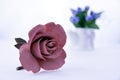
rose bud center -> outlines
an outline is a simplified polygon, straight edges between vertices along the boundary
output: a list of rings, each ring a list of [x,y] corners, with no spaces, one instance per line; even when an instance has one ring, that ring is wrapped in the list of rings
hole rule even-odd
[[[47,47],[52,48],[54,48],[56,46],[56,42],[53,42],[51,41],[47,43]]]
[[[57,43],[54,41],[49,41],[46,45],[47,49],[50,54],[54,53],[54,52],[57,48]]]

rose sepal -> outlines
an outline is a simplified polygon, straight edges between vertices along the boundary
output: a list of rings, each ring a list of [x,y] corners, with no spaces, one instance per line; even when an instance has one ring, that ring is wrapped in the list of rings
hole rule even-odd
[[[18,49],[20,49],[20,48],[23,44],[27,43],[27,41],[21,38],[15,38],[15,40],[17,44],[13,45]]]

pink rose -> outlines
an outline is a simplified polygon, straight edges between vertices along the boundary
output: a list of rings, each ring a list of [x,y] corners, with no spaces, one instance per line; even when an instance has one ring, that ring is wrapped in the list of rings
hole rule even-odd
[[[35,73],[39,71],[40,71],[41,67],[42,68],[46,70],[54,70],[59,68],[62,67],[65,62],[66,54],[64,50],[63,49],[64,44],[65,46],[66,40],[66,35],[64,30],[61,26],[61,25],[53,23],[54,22],[49,22],[51,23],[48,23],[44,25],[38,25],[36,26],[31,30],[30,31],[28,35],[29,35],[29,39],[28,42],[24,43],[25,44],[21,43],[19,45],[17,44],[19,48],[20,58],[19,58],[22,65],[24,69],[29,70],[27,71],[31,71]]]

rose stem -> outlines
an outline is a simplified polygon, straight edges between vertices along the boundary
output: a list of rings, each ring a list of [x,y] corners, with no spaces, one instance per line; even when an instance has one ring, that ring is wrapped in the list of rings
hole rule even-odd
[[[17,70],[21,70],[25,69],[21,66],[20,66],[15,69]]]

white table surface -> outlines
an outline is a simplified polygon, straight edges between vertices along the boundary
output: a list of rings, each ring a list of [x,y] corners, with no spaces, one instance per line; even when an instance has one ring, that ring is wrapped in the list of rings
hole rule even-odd
[[[18,51],[13,45],[15,44],[14,40],[12,41],[0,40],[0,51],[1,49],[0,56],[0,80],[120,80],[120,43],[119,45],[117,44],[102,44],[98,46],[92,51],[77,51],[70,49],[69,45],[67,43],[66,46],[63,48],[65,48],[67,55],[66,61],[65,65],[61,68],[57,70],[53,71],[45,71],[43,70],[38,73],[34,74],[32,72],[28,72],[24,70],[20,71],[16,71],[16,67],[20,65],[19,60],[19,55]]]

